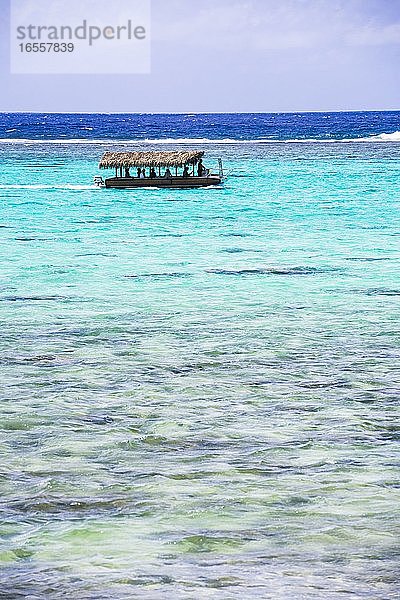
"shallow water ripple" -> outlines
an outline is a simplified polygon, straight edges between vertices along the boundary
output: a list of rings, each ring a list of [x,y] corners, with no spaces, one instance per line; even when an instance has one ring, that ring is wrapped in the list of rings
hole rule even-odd
[[[400,148],[317,144],[259,149],[255,145],[225,150],[229,167],[238,171],[246,164],[246,177],[229,178],[223,190],[121,193],[89,187],[97,147],[84,148],[79,158],[73,147],[35,145],[34,149],[13,147],[2,151],[0,229],[2,271],[0,280],[1,364],[1,549],[0,598],[45,600],[174,599],[395,599],[398,593],[400,483],[399,478],[399,308],[398,187]],[[30,173],[31,188],[22,188],[24,166],[13,169],[15,155],[23,152],[26,164],[64,164],[62,172],[43,167]]]

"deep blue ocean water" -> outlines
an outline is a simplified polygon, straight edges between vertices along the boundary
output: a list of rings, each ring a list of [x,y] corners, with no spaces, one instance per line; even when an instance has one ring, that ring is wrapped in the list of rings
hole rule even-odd
[[[0,115],[0,359],[1,501],[0,598],[45,600],[174,599],[398,599],[399,548],[400,232],[400,112],[250,115]],[[92,184],[102,152],[114,149],[175,149],[204,148],[206,166],[222,157],[228,176],[222,187],[194,190],[104,190]]]
[[[383,134],[392,134],[393,138],[400,142],[400,111],[377,112],[301,113],[278,113],[204,114],[159,114],[44,114],[34,113],[0,114],[0,139],[22,139],[47,140],[54,139],[116,140],[189,140],[199,138],[203,141],[234,140],[242,141],[299,140],[315,139],[320,140],[337,140],[366,138]]]

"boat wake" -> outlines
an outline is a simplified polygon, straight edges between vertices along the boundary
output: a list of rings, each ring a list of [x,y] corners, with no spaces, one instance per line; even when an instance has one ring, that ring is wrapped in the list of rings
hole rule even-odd
[[[57,185],[35,184],[10,184],[8,185],[0,184],[0,189],[6,190],[9,189],[37,190],[96,190],[100,188],[94,185],[85,185],[71,184]]]

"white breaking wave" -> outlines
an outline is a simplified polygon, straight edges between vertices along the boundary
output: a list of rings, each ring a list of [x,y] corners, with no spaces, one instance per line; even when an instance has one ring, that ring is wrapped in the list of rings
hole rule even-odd
[[[360,141],[376,141],[381,142],[400,142],[400,131],[396,131],[392,133],[382,133],[378,135],[369,137],[367,138],[360,138],[359,142]]]
[[[222,139],[196,138],[169,138],[149,139],[151,138],[125,140],[121,139],[35,139],[1,138],[0,143],[27,144],[83,144],[106,145],[153,144],[177,144],[181,145],[190,144],[243,144],[269,142],[279,142],[284,140],[263,139],[247,140],[238,140],[226,138]]]
[[[396,131],[391,133],[382,133],[372,136],[367,137],[345,138],[304,138],[282,139],[265,138],[240,140],[228,138],[217,139],[203,138],[169,138],[149,139],[151,138],[126,140],[118,139],[68,139],[64,138],[60,139],[37,139],[1,138],[0,143],[8,144],[81,144],[105,145],[160,144],[170,145],[217,144],[228,144],[232,145],[241,144],[270,144],[311,143],[339,143],[372,142],[400,142],[400,131]]]

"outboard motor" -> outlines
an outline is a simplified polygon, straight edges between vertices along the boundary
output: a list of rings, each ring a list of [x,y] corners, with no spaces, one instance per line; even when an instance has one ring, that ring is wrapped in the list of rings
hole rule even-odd
[[[94,184],[98,187],[104,187],[105,185],[105,183],[102,177],[100,176],[95,176],[93,182],[94,180]]]

